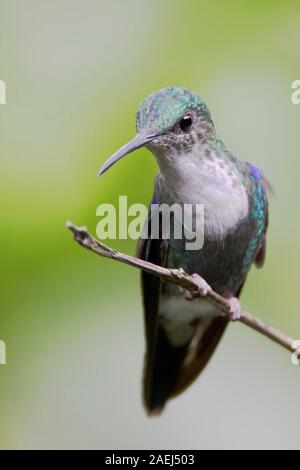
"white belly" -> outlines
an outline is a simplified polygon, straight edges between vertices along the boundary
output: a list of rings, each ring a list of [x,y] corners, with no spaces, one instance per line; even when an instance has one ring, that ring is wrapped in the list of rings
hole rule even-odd
[[[192,338],[197,320],[201,320],[201,324],[203,324],[203,332],[205,329],[205,325],[209,323],[212,317],[219,315],[219,311],[208,302],[203,299],[186,300],[183,294],[174,295],[168,293],[161,295],[159,307],[159,313],[160,321],[166,331],[169,341],[175,346],[181,346],[187,344]]]

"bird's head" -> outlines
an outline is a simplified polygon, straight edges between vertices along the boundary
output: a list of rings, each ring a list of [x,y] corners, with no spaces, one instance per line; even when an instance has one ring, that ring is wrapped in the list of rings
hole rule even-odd
[[[99,170],[98,175],[102,174],[107,170],[116,162],[126,155],[141,147],[145,146],[155,154],[159,160],[163,160],[167,155],[176,157],[181,152],[189,152],[195,143],[201,142],[205,143],[215,132],[214,126],[208,109],[203,99],[194,92],[181,87],[169,87],[149,95],[141,104],[137,112],[136,119],[136,123],[137,133],[135,138],[126,144],[109,158]]]

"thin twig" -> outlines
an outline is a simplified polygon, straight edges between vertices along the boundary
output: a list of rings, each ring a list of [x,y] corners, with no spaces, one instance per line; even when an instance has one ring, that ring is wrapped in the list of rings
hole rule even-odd
[[[129,265],[152,274],[159,277],[164,281],[174,283],[195,294],[199,291],[199,284],[189,275],[182,269],[168,269],[154,264],[120,252],[109,247],[97,240],[87,231],[86,227],[78,227],[69,221],[66,224],[67,228],[74,234],[74,240],[87,249],[103,257],[110,258]],[[246,311],[242,310],[239,321],[256,331],[267,337],[291,352],[297,351],[297,342],[292,338],[288,336]],[[210,288],[204,298],[219,309],[222,314],[230,320],[230,315],[231,307],[228,301],[220,295]]]

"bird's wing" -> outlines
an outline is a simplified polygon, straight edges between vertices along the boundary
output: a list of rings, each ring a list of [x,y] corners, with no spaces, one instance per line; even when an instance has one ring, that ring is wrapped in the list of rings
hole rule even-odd
[[[144,317],[146,340],[148,354],[152,354],[154,340],[157,328],[157,317],[161,284],[160,278],[143,271],[141,273],[141,283],[144,311]],[[136,255],[139,258],[157,265],[161,265],[161,240],[143,239],[141,238],[138,243]],[[148,217],[147,225],[150,226],[150,221]]]
[[[256,213],[258,245],[254,260],[255,265],[260,269],[264,264],[266,253],[266,237],[268,226],[269,216],[268,199],[267,190],[271,187],[260,170],[250,163],[247,163],[248,176],[250,177],[250,188],[252,204],[253,204],[252,210]]]
[[[257,254],[255,258],[255,264],[257,268],[259,268],[263,267],[265,261],[266,253],[266,233],[264,233],[259,243],[260,244],[259,247]]]

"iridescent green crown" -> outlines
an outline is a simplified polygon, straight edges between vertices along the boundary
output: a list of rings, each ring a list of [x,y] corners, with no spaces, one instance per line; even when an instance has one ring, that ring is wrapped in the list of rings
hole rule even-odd
[[[146,128],[148,131],[163,132],[168,129],[173,127],[180,118],[189,110],[193,109],[204,119],[211,121],[211,117],[208,109],[203,99],[194,92],[181,87],[168,87],[149,95],[141,104],[138,110],[136,118],[137,131],[139,132]]]

